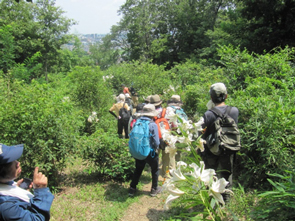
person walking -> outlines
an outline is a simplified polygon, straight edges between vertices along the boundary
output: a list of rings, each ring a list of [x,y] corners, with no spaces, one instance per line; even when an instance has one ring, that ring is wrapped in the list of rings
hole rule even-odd
[[[150,195],[154,197],[155,196],[161,191],[161,189],[158,185],[159,167],[159,160],[158,155],[156,151],[158,149],[159,145],[158,127],[157,126],[152,120],[154,116],[158,113],[156,113],[154,105],[148,104],[143,107],[143,109],[140,115],[142,116],[137,119],[140,120],[149,121],[149,125],[150,143],[150,147],[154,150],[150,152],[150,154],[145,158],[147,159],[141,160],[135,159],[135,169],[128,193],[131,198],[135,194],[137,189],[136,188],[138,184],[141,175],[146,164],[147,162],[151,168],[152,181],[152,185]]]
[[[127,139],[129,138],[128,133],[128,129],[129,117],[128,119],[124,119],[119,115],[120,109],[124,107],[127,111],[131,111],[130,110],[129,106],[125,103],[125,96],[124,94],[120,94],[117,98],[118,102],[114,104],[113,105],[109,110],[109,114],[110,113],[117,119],[118,123],[117,125],[118,129],[117,131],[119,138],[123,138],[123,131],[124,129],[125,138]]]
[[[227,187],[230,189],[232,185],[233,163],[235,153],[231,150],[226,148],[221,150],[217,155],[211,152],[208,145],[204,144],[205,151],[201,153],[201,157],[205,164],[205,168],[210,168],[220,172],[217,173],[219,178],[225,178],[229,183]],[[210,96],[213,103],[214,103],[213,107],[223,114],[227,113],[235,122],[238,125],[238,120],[239,112],[238,108],[234,107],[229,108],[225,103],[225,101],[228,97],[227,90],[226,86],[222,83],[216,83],[210,86]],[[219,117],[210,109],[205,112],[203,116],[204,122],[202,127],[205,131],[202,138],[206,140],[210,134],[214,133],[214,129],[213,124],[215,120]],[[228,194],[224,195],[225,199],[230,198]],[[227,111],[230,110],[230,112]]]

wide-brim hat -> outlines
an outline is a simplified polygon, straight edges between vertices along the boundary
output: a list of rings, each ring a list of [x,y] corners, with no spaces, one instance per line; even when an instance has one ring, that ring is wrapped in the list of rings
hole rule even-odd
[[[124,94],[120,94],[117,98],[117,101],[125,101],[125,95]]]
[[[172,96],[167,102],[168,106],[182,106],[183,104],[179,95],[172,95]]]
[[[150,101],[151,95],[148,96],[144,99],[145,103],[150,103]]]
[[[23,149],[24,145],[22,144],[17,145],[13,146],[9,146],[2,144],[0,144],[0,164],[6,164],[14,161],[20,158],[23,152]]]
[[[157,115],[157,111],[155,110],[155,106],[152,104],[146,104],[143,108],[143,109],[140,115],[142,116],[146,116],[153,117]]]
[[[163,101],[161,99],[159,95],[152,95],[150,98],[150,104],[154,104],[152,105],[157,106],[161,104],[162,104]]]

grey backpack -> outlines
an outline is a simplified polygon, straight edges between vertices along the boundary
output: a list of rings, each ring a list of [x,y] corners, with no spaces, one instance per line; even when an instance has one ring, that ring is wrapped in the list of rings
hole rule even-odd
[[[206,139],[206,143],[211,152],[216,155],[220,155],[223,151],[224,149],[228,149],[234,152],[235,152],[239,151],[241,147],[240,142],[240,133],[237,125],[233,118],[232,118],[228,115],[230,112],[232,107],[227,107],[224,115],[223,113],[222,113],[216,108],[209,109],[217,116],[217,119],[210,125],[210,129],[213,131]]]

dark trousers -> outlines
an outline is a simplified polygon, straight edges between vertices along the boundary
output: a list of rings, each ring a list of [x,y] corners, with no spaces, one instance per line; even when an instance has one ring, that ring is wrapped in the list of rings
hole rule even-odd
[[[124,130],[126,140],[127,139],[129,138],[128,131],[128,121],[123,120],[119,119],[118,122],[118,134],[120,138],[123,138],[122,134],[123,132],[123,128]]]
[[[205,152],[201,153],[203,161],[204,161],[206,170],[207,169],[213,169],[217,172],[218,178],[225,178],[229,183],[226,187],[230,189],[232,186],[232,182],[233,164],[234,154],[232,151],[225,149],[219,156],[215,155],[208,150],[208,148],[205,148]]]
[[[154,158],[150,157],[152,156],[150,155],[144,160],[139,160],[135,159],[135,164],[136,166],[131,183],[130,182],[130,187],[135,188],[136,188],[137,185],[139,181],[141,175],[143,171],[146,164],[146,163],[151,167],[152,181],[152,188],[157,189],[158,185],[159,167],[159,160],[158,155],[156,152]]]

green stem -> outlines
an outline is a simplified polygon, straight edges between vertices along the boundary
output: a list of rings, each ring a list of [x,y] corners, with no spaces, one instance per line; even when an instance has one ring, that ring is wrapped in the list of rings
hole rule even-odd
[[[214,220],[215,221],[215,219],[212,215],[210,210],[208,208],[205,203],[205,199],[203,197],[201,193],[201,192],[200,190],[200,195],[204,205],[205,205],[206,209],[207,210],[209,214],[213,221]]]

